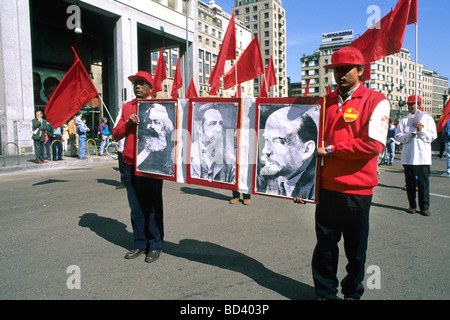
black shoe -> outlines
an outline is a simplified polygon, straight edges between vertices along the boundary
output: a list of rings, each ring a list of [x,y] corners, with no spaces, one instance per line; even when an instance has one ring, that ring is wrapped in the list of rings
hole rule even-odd
[[[127,259],[132,259],[136,258],[145,252],[145,250],[143,249],[133,249],[126,254],[124,258]]]
[[[156,249],[158,250],[153,250],[149,251],[145,259],[145,262],[150,263],[155,261],[159,258],[162,251],[162,249]]]

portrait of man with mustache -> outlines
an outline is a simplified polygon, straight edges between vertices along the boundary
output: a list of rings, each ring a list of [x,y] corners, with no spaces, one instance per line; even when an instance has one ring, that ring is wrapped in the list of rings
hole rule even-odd
[[[172,103],[173,109],[160,103],[141,103],[140,107],[146,106],[150,104],[150,108],[140,108],[139,116],[142,122],[138,125],[137,167],[138,171],[173,176],[174,174],[174,167],[173,150],[175,142],[171,136],[174,131],[174,125],[168,112],[168,107],[174,118],[175,108],[175,104]]]
[[[236,160],[234,144],[235,137],[234,130],[236,126],[237,112],[236,108],[225,108],[221,109],[218,104],[212,103],[198,104],[194,105],[193,130],[193,142],[191,146],[190,169],[191,178],[203,179],[205,180],[235,184]],[[224,124],[225,122],[234,124],[226,132]],[[223,113],[225,109],[227,110],[225,120]]]
[[[291,107],[273,108],[265,108],[273,111],[268,117],[266,122],[262,125],[261,136],[259,144],[259,157],[256,186],[257,192],[264,193],[270,195],[280,196],[292,198],[299,197],[303,199],[314,200],[315,196],[315,185],[316,163],[315,151],[317,142],[318,130],[316,121],[312,118],[310,113],[300,108],[293,106]]]

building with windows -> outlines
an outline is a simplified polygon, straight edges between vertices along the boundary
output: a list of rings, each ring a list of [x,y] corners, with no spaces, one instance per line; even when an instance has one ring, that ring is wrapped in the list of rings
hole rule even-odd
[[[235,0],[235,6],[233,9],[237,18],[244,22],[245,26],[252,32],[252,38],[258,36],[264,62],[266,69],[271,55],[273,57],[277,78],[278,86],[274,86],[269,90],[270,97],[288,97],[288,84],[286,68],[287,59],[286,58],[286,19],[285,10],[282,6],[282,0]],[[254,80],[254,96],[258,96],[263,77],[262,76]]]
[[[364,83],[368,88],[382,92],[389,100],[391,104],[391,113],[393,120],[398,119],[408,113],[404,103],[409,95],[415,94],[417,85],[417,94],[423,98],[422,106],[426,112],[434,117],[438,117],[442,111],[442,97],[443,93],[448,87],[448,79],[444,77],[440,77],[436,72],[424,68],[422,64],[416,62],[411,59],[411,55],[408,49],[402,48],[400,52],[381,59],[372,63],[370,72],[372,77]],[[331,63],[331,57],[334,52],[350,44],[353,40],[353,30],[349,30],[324,34],[323,33],[321,46],[310,55],[305,55],[301,58],[302,72],[302,87],[306,87],[308,80],[311,79],[308,93],[308,96],[316,97],[325,95],[329,85],[334,91],[337,87],[334,77],[333,70],[324,69],[323,66]],[[417,69],[417,79],[415,79],[416,75],[416,67]]]
[[[93,81],[113,119],[124,102],[134,98],[133,89],[128,77],[140,70],[151,70],[153,52],[159,52],[161,48],[168,49],[179,58],[184,79],[198,79],[198,36],[197,32],[198,10],[198,0],[82,0],[76,1],[54,0],[18,0],[0,2],[0,143],[2,147],[0,151],[8,155],[17,153],[15,143],[22,153],[33,153],[33,143],[30,136],[31,121],[35,116],[35,112],[47,102],[41,99],[34,100],[34,96],[42,98],[42,84],[47,77],[52,76],[61,80],[74,62],[73,46]],[[101,102],[82,109],[87,113],[87,123],[91,129],[98,127],[100,113],[108,117]],[[185,93],[189,83],[185,84],[183,90]]]
[[[231,18],[231,14],[225,12],[212,0],[207,4],[201,1],[198,2],[198,20],[197,24],[198,40],[198,71],[199,95],[205,97],[209,95],[209,77],[215,65],[222,43],[222,41],[227,29]],[[236,30],[236,57],[238,58],[252,40],[252,32],[245,26],[243,22],[236,18],[235,20]],[[241,85],[242,93],[242,97],[253,97],[253,81],[249,81]],[[217,93],[218,96],[225,97],[233,97],[236,91],[236,86],[225,91],[222,86]],[[236,61],[226,61],[224,72],[225,75]]]
[[[231,14],[225,12],[212,0],[207,3],[200,0],[198,2],[197,36],[198,54],[198,78],[194,80],[198,93],[200,97],[208,97],[210,89],[209,82],[210,75],[215,65],[222,43],[224,36],[231,18]],[[157,93],[157,98],[169,98],[172,89],[173,79],[176,69],[176,64],[179,54],[177,48],[173,48],[164,50],[164,57],[166,64],[167,78],[164,82],[163,91]],[[250,42],[252,38],[252,32],[239,20],[235,19],[236,31],[236,55],[237,59]],[[253,97],[253,81],[249,81],[241,85],[242,93],[242,97]],[[236,86],[225,91],[222,86],[217,93],[217,97],[234,97],[236,90]],[[159,56],[159,51],[155,51],[151,53],[152,74],[154,74]],[[230,70],[235,61],[226,61],[224,74]],[[190,78],[183,81],[190,82]],[[194,63],[194,67],[197,68],[197,63]]]

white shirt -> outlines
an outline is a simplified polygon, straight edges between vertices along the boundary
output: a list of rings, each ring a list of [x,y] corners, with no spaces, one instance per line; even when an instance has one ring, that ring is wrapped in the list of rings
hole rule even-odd
[[[421,111],[417,110],[415,114],[410,114],[401,119],[397,127],[397,133],[394,139],[403,144],[402,150],[401,163],[405,165],[431,165],[432,163],[431,143],[437,138],[436,126],[432,117]],[[411,125],[419,122],[425,126],[419,133],[420,134],[412,135],[418,130]]]

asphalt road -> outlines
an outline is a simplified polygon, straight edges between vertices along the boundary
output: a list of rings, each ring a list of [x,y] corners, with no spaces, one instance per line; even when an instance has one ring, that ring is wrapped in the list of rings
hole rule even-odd
[[[114,161],[91,162],[38,170],[32,170],[0,173],[0,300],[13,300],[131,299],[170,300],[313,300],[317,298],[314,294],[310,264],[315,241],[314,226],[314,205],[297,205],[290,201],[254,195],[250,206],[228,204],[230,191],[164,181],[165,239],[163,253],[157,262],[150,264],[144,263],[144,255],[134,260],[125,260],[123,256],[133,245],[128,203],[125,189],[115,189],[119,182],[118,167]],[[431,217],[405,213],[407,206],[406,192],[402,190],[405,178],[398,160],[393,167],[381,167],[380,184],[375,191],[371,213],[371,225],[368,254],[365,300],[446,300],[450,298],[449,264],[450,194],[450,179],[439,176],[445,169],[445,159],[434,158],[431,179]],[[341,241],[339,279],[344,278],[346,262]]]

